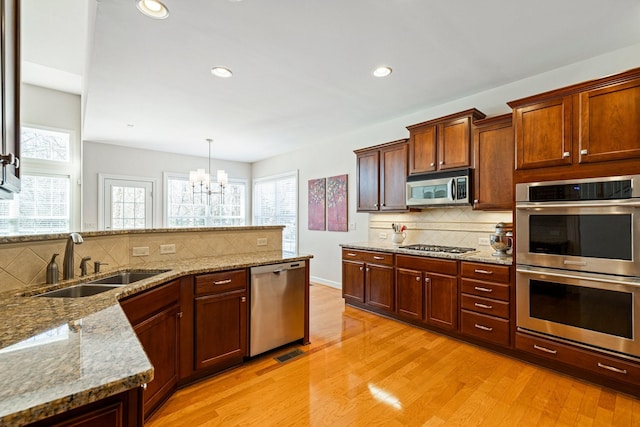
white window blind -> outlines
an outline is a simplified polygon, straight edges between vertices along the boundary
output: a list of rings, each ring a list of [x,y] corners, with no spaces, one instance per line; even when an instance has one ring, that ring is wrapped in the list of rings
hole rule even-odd
[[[298,195],[297,172],[287,174],[263,178],[254,182],[253,225],[285,225],[283,232],[283,251],[292,252],[297,252],[297,205]]]

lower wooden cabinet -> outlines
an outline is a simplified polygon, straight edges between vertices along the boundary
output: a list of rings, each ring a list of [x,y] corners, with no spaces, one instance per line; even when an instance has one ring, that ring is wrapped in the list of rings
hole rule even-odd
[[[393,312],[395,303],[394,274],[394,255],[389,253],[355,250],[343,250],[342,259],[342,279],[343,297],[346,301],[365,304],[378,309]]]
[[[422,271],[403,268],[396,268],[396,312],[400,317],[416,320],[423,320],[423,298],[424,292]]]
[[[143,427],[142,404],[142,388],[138,387],[100,400],[74,409],[63,413],[28,425],[30,427],[112,427],[116,426],[121,427]]]
[[[196,276],[195,282],[194,319],[194,367],[196,371],[206,369],[222,370],[235,365],[241,364],[248,354],[247,335],[248,314],[247,303],[247,291],[248,281],[246,269],[242,269]]]
[[[154,367],[154,379],[148,383],[143,395],[143,401],[145,418],[170,396],[176,388],[179,378],[180,338],[180,322],[182,313],[180,306],[180,279],[167,284],[151,289],[120,302],[123,309],[134,329],[149,359]]]

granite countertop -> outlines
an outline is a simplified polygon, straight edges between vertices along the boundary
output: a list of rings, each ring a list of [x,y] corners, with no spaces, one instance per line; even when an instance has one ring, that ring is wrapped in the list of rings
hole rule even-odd
[[[478,250],[462,254],[458,254],[442,252],[431,252],[406,249],[399,247],[402,246],[384,242],[360,242],[358,243],[346,243],[340,244],[341,247],[346,248],[365,250],[370,250],[400,254],[438,258],[442,258],[487,263],[505,265],[513,265],[513,259],[511,256],[503,257],[496,257],[492,255],[493,251],[491,248],[484,250]]]
[[[92,296],[79,298],[35,298],[30,295],[113,274],[116,270],[43,287],[30,289],[28,293],[0,292],[0,315],[3,321],[0,327],[0,398],[0,426],[20,425],[36,421],[147,383],[153,378],[153,368],[118,302],[123,298],[187,275],[310,259],[312,255],[301,255],[276,251],[146,264],[144,270],[169,270],[154,277]]]

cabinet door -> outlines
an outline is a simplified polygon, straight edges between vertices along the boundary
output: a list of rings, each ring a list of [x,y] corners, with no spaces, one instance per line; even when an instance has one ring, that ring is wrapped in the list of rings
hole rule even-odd
[[[503,122],[484,127],[476,127],[474,134],[474,196],[473,208],[481,210],[513,210],[513,182],[515,146],[510,114]]]
[[[580,94],[580,120],[579,159],[580,163],[640,158],[640,80],[622,84],[616,85],[586,92]]]
[[[423,280],[421,271],[398,268],[396,271],[396,312],[401,316],[422,321],[423,287]]]
[[[203,296],[195,299],[195,370],[216,367],[220,369],[224,369],[242,362],[247,353],[247,315],[246,290]]]
[[[379,211],[379,150],[371,150],[373,151],[361,153],[357,155],[357,211]]]
[[[466,167],[470,167],[470,148],[471,144],[470,125],[470,118],[462,118],[446,122],[441,125],[438,144],[438,169],[442,170]]]
[[[425,278],[426,291],[425,292],[425,321],[436,326],[446,329],[455,330],[457,326],[457,315],[458,311],[457,294],[457,277],[426,273]]]
[[[148,383],[143,395],[145,417],[169,396],[177,384],[179,377],[178,369],[179,355],[179,329],[180,307],[176,304],[165,309],[136,325],[134,329],[150,361],[154,367],[154,379]]]
[[[407,164],[408,160],[408,145],[405,143],[383,149],[380,152],[380,210],[406,210],[406,180],[408,172]]]
[[[371,264],[366,264],[366,273],[365,277],[366,291],[366,303],[371,306],[391,311],[394,311],[394,286],[393,267]]]
[[[571,118],[572,110],[572,101],[570,96],[522,107],[516,109],[514,119],[516,146],[516,169],[540,168],[554,166],[569,165],[573,162],[571,158],[572,144],[572,122]]]
[[[365,292],[364,288],[365,274],[364,268],[365,264],[363,262],[343,261],[342,264],[342,292],[343,298],[354,300],[358,302],[364,303],[364,296]]]
[[[436,171],[437,144],[437,126],[433,125],[426,127],[417,129],[411,131],[410,140],[410,161],[409,174],[415,174],[427,172]]]

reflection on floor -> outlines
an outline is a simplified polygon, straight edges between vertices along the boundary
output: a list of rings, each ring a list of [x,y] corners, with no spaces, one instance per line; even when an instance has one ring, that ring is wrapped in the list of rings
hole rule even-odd
[[[509,358],[471,345],[345,306],[339,290],[317,285],[311,286],[311,345],[294,346],[261,356],[241,367],[178,391],[146,424],[151,427],[168,426],[339,426],[505,425],[572,425],[640,425],[640,400]],[[298,347],[305,353],[282,363],[273,359]]]

